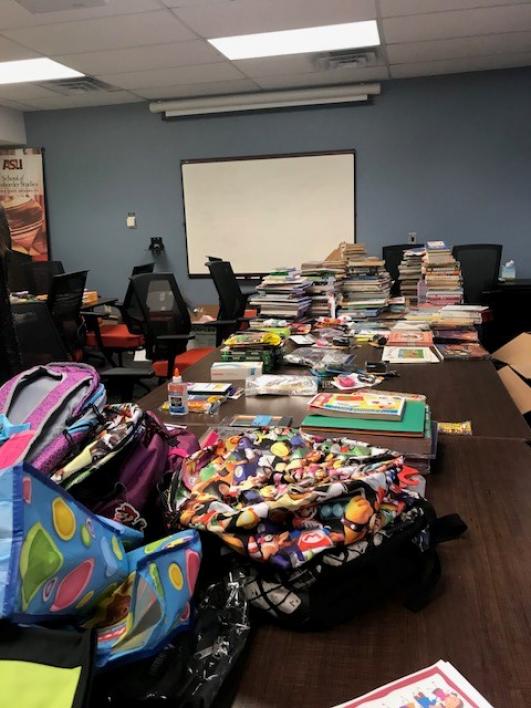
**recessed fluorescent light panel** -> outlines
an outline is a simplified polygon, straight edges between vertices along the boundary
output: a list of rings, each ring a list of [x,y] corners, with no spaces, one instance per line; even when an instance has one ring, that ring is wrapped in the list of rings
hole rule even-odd
[[[28,82],[37,82],[70,78],[83,76],[85,75],[48,58],[42,58],[4,62],[0,62],[0,84],[14,84]]]
[[[376,20],[364,21],[291,30],[244,35],[210,39],[208,41],[230,60],[278,56],[305,53],[312,53],[346,49],[352,49],[377,46],[380,42]]]

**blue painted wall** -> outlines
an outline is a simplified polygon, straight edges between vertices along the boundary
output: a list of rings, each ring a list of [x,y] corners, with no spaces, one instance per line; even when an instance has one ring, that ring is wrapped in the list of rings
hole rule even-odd
[[[450,244],[469,242],[502,242],[505,258],[515,258],[518,276],[531,278],[531,68],[386,82],[373,105],[317,108],[250,115],[212,117],[166,122],[149,113],[146,103],[26,114],[28,144],[46,148],[46,174],[53,256],[63,260],[68,269],[91,268],[90,284],[106,295],[122,295],[132,266],[151,258],[146,250],[150,236],[163,235],[167,250],[158,267],[175,271],[185,295],[194,303],[216,301],[211,282],[187,278],[179,165],[180,159],[353,148],[357,150],[357,186],[358,240],[366,243],[370,253],[378,254],[383,244],[405,242],[409,231],[417,231],[417,240],[444,239]],[[126,230],[124,221],[129,210],[137,213],[138,230]]]

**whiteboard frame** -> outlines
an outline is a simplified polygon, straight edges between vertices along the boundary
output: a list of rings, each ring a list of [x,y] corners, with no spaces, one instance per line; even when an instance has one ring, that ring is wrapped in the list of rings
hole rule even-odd
[[[337,150],[290,153],[268,154],[206,158],[180,160],[181,193],[183,216],[183,225],[185,237],[185,244],[188,278],[193,279],[203,279],[211,277],[209,273],[192,273],[190,269],[186,212],[184,189],[184,181],[183,166],[193,164],[243,161],[252,160],[266,160],[288,158],[340,155],[353,155],[354,185],[353,205],[354,209],[354,244],[357,241],[357,151],[353,148]],[[245,279],[260,278],[269,271],[255,272],[235,273],[239,279]],[[223,257],[223,254],[213,254],[205,254],[205,259],[210,255]],[[323,254],[324,259],[328,254]]]

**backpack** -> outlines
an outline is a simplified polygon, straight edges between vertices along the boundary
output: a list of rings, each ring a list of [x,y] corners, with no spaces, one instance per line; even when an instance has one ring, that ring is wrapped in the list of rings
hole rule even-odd
[[[416,512],[408,521],[403,521],[381,533],[372,541],[361,541],[348,546],[327,551],[305,565],[290,572],[284,572],[256,564],[248,564],[245,570],[245,591],[247,599],[257,613],[269,621],[290,629],[310,631],[327,629],[347,621],[378,603],[387,601],[394,596],[401,596],[403,605],[412,611],[419,611],[429,603],[441,575],[441,564],[436,548],[438,544],[459,537],[468,528],[457,514],[438,518],[431,504],[425,500],[419,500]]]
[[[105,403],[106,393],[96,370],[89,365],[78,363],[53,363],[48,365],[34,367],[12,378],[0,388],[0,412],[4,417],[4,442],[0,449],[0,469],[26,461],[42,472],[48,474],[75,450],[77,445],[84,441],[99,424],[100,413]]]
[[[54,479],[63,486],[79,501],[98,514],[141,531],[148,530],[150,539],[167,532],[162,519],[163,513],[160,507],[160,496],[173,474],[178,474],[183,459],[200,448],[196,435],[183,428],[168,429],[150,412],[143,413],[135,404],[121,404],[106,407],[103,414],[105,422],[96,440],[92,442],[74,459],[62,469],[56,471]]]

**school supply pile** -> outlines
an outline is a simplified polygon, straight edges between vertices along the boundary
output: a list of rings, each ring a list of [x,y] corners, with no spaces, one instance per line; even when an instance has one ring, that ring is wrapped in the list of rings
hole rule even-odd
[[[390,294],[391,280],[389,275],[385,268],[385,262],[378,258],[368,256],[347,261],[347,277],[342,283],[343,297],[341,307],[341,313],[351,314],[353,318],[362,320],[377,317],[387,306]]]
[[[440,708],[494,708],[450,662],[440,660],[431,666],[389,683],[359,697],[336,706],[333,708],[381,708],[385,706],[391,708],[410,708],[421,706]]]
[[[317,380],[311,376],[281,375],[264,374],[260,376],[251,376],[246,379],[245,384],[245,396],[252,396],[269,395],[280,396],[313,396],[317,392],[318,386]]]
[[[311,305],[311,298],[309,292],[313,281],[302,277],[300,270],[293,268],[278,268],[265,277],[257,288],[257,293],[250,298],[249,305],[258,308],[260,317],[284,318],[288,320],[296,320],[305,316]]]
[[[336,309],[341,292],[341,283],[344,278],[344,267],[338,268],[333,267],[336,262],[326,262],[307,262],[302,264],[301,269],[301,276],[311,281],[312,285],[309,289],[309,293],[311,297],[311,303],[308,314],[313,318],[321,316],[325,316],[334,318],[336,314]]]
[[[313,434],[349,436],[367,443],[399,451],[404,455],[408,463],[418,467],[422,473],[429,473],[430,461],[436,457],[437,439],[436,425],[431,418],[431,411],[424,396],[417,394],[401,394],[385,391],[356,390],[350,393],[321,393],[309,402],[309,414],[301,422],[301,429]]]
[[[246,576],[245,586],[248,600],[256,609],[279,623],[296,629],[323,628],[345,620],[364,608],[369,599],[386,599],[399,588],[411,588],[405,602],[408,607],[418,609],[428,602],[437,577],[431,574],[432,582],[424,585],[421,593],[413,578],[427,577],[425,570],[438,560],[435,547],[439,541],[457,536],[466,528],[458,519],[451,532],[447,520],[437,519],[432,507],[416,491],[422,483],[415,470],[406,467],[398,454],[353,440],[315,437],[287,428],[239,430],[218,439],[187,459],[179,487],[170,501],[182,525],[216,536],[239,559]]]
[[[411,304],[417,304],[417,294],[418,284],[422,276],[422,260],[425,254],[425,248],[412,248],[404,251],[403,258],[398,267],[399,273],[398,281],[401,295],[407,297]]]
[[[236,363],[245,362],[262,362],[262,372],[270,372],[280,363],[281,357],[281,346],[283,339],[280,334],[270,331],[248,331],[234,333],[225,340],[224,345],[221,350],[221,362],[228,362]]]
[[[423,261],[422,271],[424,276],[426,290],[425,294],[426,302],[439,306],[460,304],[463,299],[463,292],[460,265],[455,259],[444,241],[428,241],[426,245],[426,251]]]

